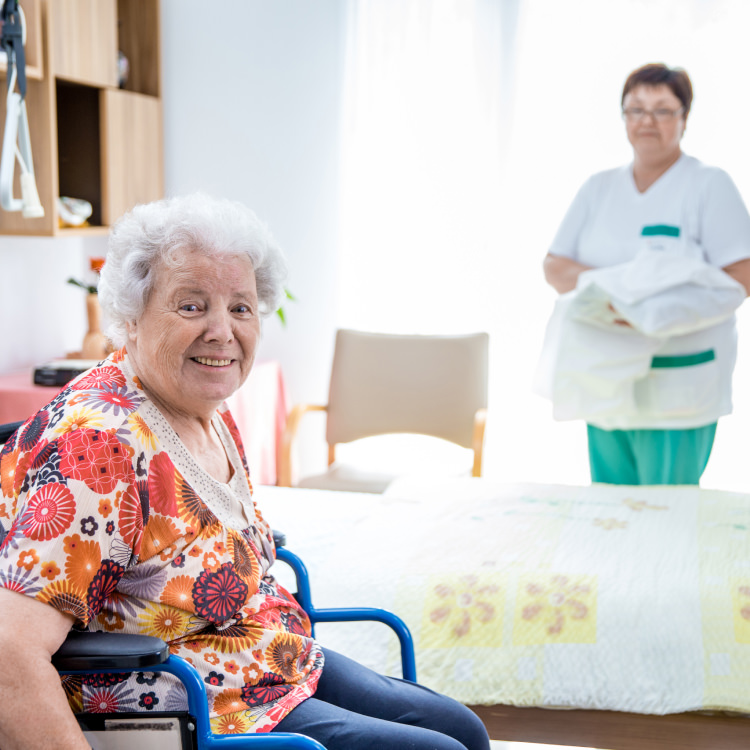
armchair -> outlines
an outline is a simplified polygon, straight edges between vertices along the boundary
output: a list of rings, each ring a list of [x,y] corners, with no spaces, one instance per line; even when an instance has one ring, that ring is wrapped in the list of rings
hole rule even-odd
[[[295,442],[300,422],[305,414],[316,411],[327,412],[326,441],[328,445],[328,470],[319,476],[303,478],[296,486],[324,489],[381,492],[395,476],[364,476],[336,463],[336,445],[383,434],[408,433],[433,436],[472,450],[473,454],[472,477],[481,476],[483,447],[487,410],[488,360],[489,336],[485,333],[449,336],[390,335],[342,329],[337,331],[327,405],[297,405],[291,411],[283,439],[280,459],[279,486],[292,486]]]

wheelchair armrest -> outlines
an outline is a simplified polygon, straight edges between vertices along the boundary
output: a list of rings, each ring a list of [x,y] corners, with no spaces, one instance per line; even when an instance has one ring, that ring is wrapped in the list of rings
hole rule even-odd
[[[292,569],[296,579],[297,591],[294,595],[301,607],[308,615],[313,626],[313,637],[315,622],[343,622],[366,621],[381,622],[393,630],[400,642],[403,679],[416,683],[416,665],[413,639],[409,630],[403,620],[391,612],[377,608],[360,607],[356,608],[316,608],[312,603],[308,570],[301,558],[287,549],[280,547],[277,551],[277,560],[284,562]]]
[[[274,543],[276,547],[284,547],[286,544],[286,537],[284,533],[280,531],[276,530],[272,530],[273,537]]]
[[[133,634],[71,631],[59,650],[52,657],[52,663],[58,671],[96,671],[104,669],[133,670],[145,670],[165,662],[169,656],[169,648],[164,641],[156,637]]]
[[[113,669],[120,671],[164,671],[172,674],[182,681],[187,694],[188,712],[195,722],[194,732],[198,747],[207,750],[222,748],[240,750],[251,742],[252,746],[293,750],[325,750],[324,746],[312,738],[297,734],[279,732],[255,735],[213,735],[211,728],[204,682],[194,667],[184,659],[169,654],[167,644],[155,637],[131,634],[71,631],[63,645],[52,657],[53,664],[61,672],[89,671],[93,673]]]

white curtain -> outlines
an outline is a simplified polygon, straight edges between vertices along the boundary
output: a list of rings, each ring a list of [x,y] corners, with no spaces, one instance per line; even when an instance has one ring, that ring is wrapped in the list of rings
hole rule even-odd
[[[621,86],[630,69],[654,60],[684,67],[692,78],[696,96],[684,143],[685,151],[727,170],[750,200],[750,168],[745,135],[750,99],[744,94],[747,78],[744,52],[750,27],[750,4],[744,0],[363,0],[349,0],[344,108],[339,325],[369,330],[424,333],[488,330],[492,338],[490,416],[485,475],[506,481],[588,482],[585,433],[582,423],[553,423],[549,405],[531,393],[530,384],[554,293],[544,283],[540,264],[564,211],[583,180],[592,173],[630,160],[630,151],[619,114]],[[746,387],[750,330],[742,314],[740,322],[741,352],[736,377],[736,415],[722,421],[704,486],[750,489],[741,465],[750,430],[750,390]]]

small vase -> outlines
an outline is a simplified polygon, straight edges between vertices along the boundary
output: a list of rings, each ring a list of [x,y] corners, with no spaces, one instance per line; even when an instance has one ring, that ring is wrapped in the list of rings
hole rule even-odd
[[[86,300],[86,304],[88,324],[88,330],[84,337],[81,352],[81,359],[100,360],[106,358],[106,340],[101,328],[101,309],[99,303],[97,294],[88,294]]]

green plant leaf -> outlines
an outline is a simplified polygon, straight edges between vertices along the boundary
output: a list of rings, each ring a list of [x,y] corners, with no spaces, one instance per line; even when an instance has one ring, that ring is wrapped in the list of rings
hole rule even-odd
[[[68,278],[67,283],[74,285],[86,290],[90,294],[97,294],[98,291],[96,286],[86,284],[75,279],[71,277],[72,278]]]
[[[287,321],[286,314],[283,307],[279,307],[276,311],[276,315],[277,315],[283,327],[286,327]],[[288,289],[284,288],[284,294],[287,300],[293,301],[297,302],[296,298]]]

